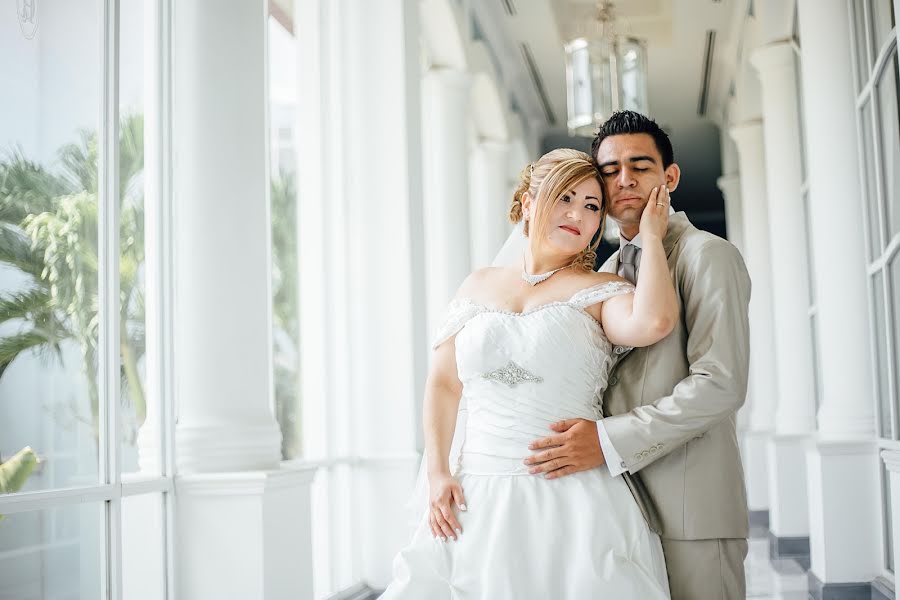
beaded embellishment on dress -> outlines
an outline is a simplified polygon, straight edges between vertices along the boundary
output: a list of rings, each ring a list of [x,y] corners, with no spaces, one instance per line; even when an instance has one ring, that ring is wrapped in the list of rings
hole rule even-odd
[[[483,374],[482,378],[495,380],[503,383],[511,387],[523,382],[532,382],[539,383],[544,382],[542,378],[532,374],[511,360],[505,367]]]

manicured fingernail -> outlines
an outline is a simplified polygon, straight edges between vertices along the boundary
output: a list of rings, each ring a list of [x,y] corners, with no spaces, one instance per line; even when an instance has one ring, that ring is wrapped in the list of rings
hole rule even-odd
[[[534,468],[530,468],[528,472],[531,474],[534,474],[537,470]]]
[[[461,536],[462,532],[460,528],[456,529],[457,536]]]
[[[467,511],[467,507],[466,504],[462,504],[461,503],[460,508],[462,511]]]

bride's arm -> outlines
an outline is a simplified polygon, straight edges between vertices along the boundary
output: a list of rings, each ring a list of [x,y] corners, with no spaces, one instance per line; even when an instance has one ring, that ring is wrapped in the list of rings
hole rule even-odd
[[[652,192],[643,216],[640,227],[641,245],[640,275],[634,294],[627,294],[610,298],[603,303],[601,311],[601,321],[607,336],[614,344],[637,347],[652,345],[670,333],[679,317],[679,308],[662,241],[665,234],[668,221],[668,192],[664,190],[659,201],[664,206],[657,206],[657,194]]]
[[[451,474],[449,466],[449,455],[453,439],[463,386],[458,377],[455,355],[455,335],[437,346],[432,355],[432,362],[426,382],[423,412],[423,421],[427,461],[426,465],[429,489],[429,523],[433,536],[445,541],[451,538],[455,540],[461,533],[461,528],[454,509],[454,504],[461,510],[466,510],[462,486]]]
[[[448,461],[462,390],[462,384],[458,377],[455,356],[455,338],[450,338],[437,347],[433,353],[431,367],[426,381],[423,411],[423,424],[428,462],[427,466],[429,477],[433,474],[450,474]]]

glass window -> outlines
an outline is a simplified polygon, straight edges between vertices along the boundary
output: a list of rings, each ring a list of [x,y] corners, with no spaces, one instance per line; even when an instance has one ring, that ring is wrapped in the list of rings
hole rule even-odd
[[[819,362],[818,342],[819,338],[818,333],[818,321],[815,313],[810,320],[812,344],[813,381],[814,389],[815,410],[817,415],[821,404],[821,392],[822,388],[821,375],[821,370]]]
[[[891,493],[890,478],[886,465],[882,462],[881,465],[881,482],[883,501],[883,511],[884,525],[883,532],[884,542],[885,566],[890,572],[894,572],[894,553],[893,536],[891,503],[892,499]]]
[[[164,535],[166,527],[164,517],[164,495],[159,493],[122,497],[122,581],[123,589],[122,598],[129,600],[159,600],[166,597],[165,582],[165,549]]]
[[[868,49],[867,29],[865,25],[865,8],[863,2],[849,2],[853,15],[853,28],[855,52],[857,68],[857,84],[859,91],[864,87],[870,75],[871,65]]]
[[[103,502],[68,506],[52,509],[6,515],[0,523],[0,598],[22,600],[101,598],[101,556],[103,540],[103,517],[105,512]]]
[[[891,31],[895,25],[894,4],[894,0],[871,0],[870,9],[873,27],[874,49],[876,55],[888,39]]]
[[[872,104],[870,99],[864,105],[861,113],[859,126],[861,131],[863,170],[863,190],[862,199],[865,205],[868,243],[868,261],[873,261],[880,256],[883,247],[882,242],[880,208],[878,193],[879,186],[876,177],[874,146],[872,131]]]
[[[871,288],[874,324],[874,335],[877,358],[876,386],[880,416],[879,420],[881,437],[888,439],[892,438],[891,423],[891,397],[888,371],[886,337],[883,333],[886,329],[883,272],[878,272],[872,278],[872,284]]]
[[[147,389],[148,348],[153,349],[155,340],[146,339],[155,332],[147,327],[147,311],[156,309],[156,299],[147,296],[147,261],[145,240],[160,234],[157,226],[155,231],[146,231],[147,225],[159,221],[145,211],[157,207],[160,202],[158,151],[160,140],[154,128],[159,125],[159,115],[147,112],[157,109],[155,103],[145,104],[145,98],[152,97],[155,87],[148,77],[153,75],[154,35],[146,30],[154,24],[145,18],[144,5],[151,0],[122,0],[120,4],[120,141],[119,145],[120,177],[120,314],[122,449],[122,470],[127,473],[141,471],[145,474],[161,474],[161,450],[160,395],[157,388]],[[145,158],[149,156],[150,172],[145,172]],[[149,248],[154,248],[154,241],[150,240]],[[145,68],[150,63],[151,71]]]
[[[293,134],[297,101],[297,82],[296,51],[293,35],[275,17],[269,17],[269,78],[271,187],[270,191],[272,230],[273,353],[275,410],[282,434],[282,454],[285,459],[298,458],[301,452],[301,434],[299,384],[299,324],[297,218],[297,194],[295,182],[296,158]]]
[[[801,181],[807,182],[808,176],[806,141],[805,123],[804,114],[804,95],[802,81],[802,68],[801,57],[796,50],[794,56],[796,97],[797,103],[798,125],[800,132],[800,155]]]
[[[882,169],[882,177],[890,237],[900,232],[900,208],[898,200],[900,196],[900,121],[898,117],[900,110],[898,102],[897,54],[895,50],[892,58],[878,83],[878,93],[880,112],[880,125],[878,129],[881,137]]]
[[[0,113],[0,461],[5,461],[28,446],[43,460],[22,482],[21,491],[98,484],[99,417],[97,304],[98,300],[98,163],[97,134],[100,128],[101,59],[98,40],[101,36],[99,1],[89,0],[75,3],[63,2],[40,14],[39,20],[25,7],[16,18],[0,18],[0,54],[11,59],[0,61],[0,80],[4,108]]]
[[[898,418],[897,411],[897,407],[900,406],[900,252],[894,255],[889,267],[889,275],[890,286],[888,289],[888,296],[889,308],[892,314],[893,330],[893,349],[894,393],[894,400],[895,414],[891,417],[895,422]]]

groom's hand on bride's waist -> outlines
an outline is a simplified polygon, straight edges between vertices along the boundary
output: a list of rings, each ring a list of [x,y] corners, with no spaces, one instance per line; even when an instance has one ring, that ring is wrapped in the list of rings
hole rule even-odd
[[[606,463],[599,441],[596,422],[584,419],[569,419],[555,423],[550,426],[554,434],[534,441],[528,447],[534,452],[522,462],[529,467],[529,472],[538,475],[543,474],[547,480],[594,468]]]

